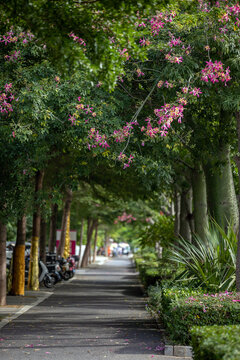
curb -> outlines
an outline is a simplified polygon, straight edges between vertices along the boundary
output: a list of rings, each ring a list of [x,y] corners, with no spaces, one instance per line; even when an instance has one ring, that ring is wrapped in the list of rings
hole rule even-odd
[[[8,323],[17,318],[32,308],[38,305],[49,297],[54,293],[52,292],[46,292],[45,295],[44,295],[39,298],[34,302],[30,305],[26,305],[24,306],[20,309],[14,314],[5,318],[0,321],[0,329],[1,329],[8,324]]]
[[[181,357],[173,356],[163,355],[159,355],[157,358],[157,359],[162,360],[192,360],[192,358],[188,357]]]
[[[192,359],[192,347],[190,346],[171,345],[167,345],[166,343],[164,351],[164,355],[171,356],[188,358]]]

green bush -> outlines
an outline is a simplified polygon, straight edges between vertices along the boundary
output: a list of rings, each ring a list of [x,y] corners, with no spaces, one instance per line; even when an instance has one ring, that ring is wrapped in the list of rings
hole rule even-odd
[[[160,277],[159,275],[158,268],[152,268],[144,267],[140,267],[139,272],[139,274],[141,281],[145,288],[147,288],[151,285],[155,285],[159,280],[160,282]]]
[[[143,260],[138,260],[136,263],[137,270],[139,271],[139,275],[141,282],[144,286],[146,288],[150,285],[154,285],[159,279],[158,266],[157,262],[148,262],[142,259]]]
[[[150,309],[156,314],[165,327],[170,338],[176,342],[183,344],[189,344],[190,340],[190,328],[194,326],[213,325],[215,324],[220,325],[240,324],[240,307],[239,303],[240,299],[240,295],[238,294],[228,292],[215,294],[203,294],[201,291],[184,288],[161,289],[159,287],[155,289],[150,289],[149,296],[150,296],[149,305]]]
[[[155,247],[156,242],[159,242],[163,247],[167,247],[172,241],[174,237],[174,217],[172,216],[168,216],[163,214],[158,216],[155,220],[154,224],[151,224],[145,227],[143,231],[139,234],[139,240],[141,247],[151,246]]]
[[[134,256],[136,267],[139,272],[140,279],[145,288],[147,288],[152,285],[154,285],[157,283],[161,282],[162,280],[171,279],[176,270],[176,266],[169,262],[167,263],[165,260],[161,259],[156,260],[156,256],[157,255],[149,253],[152,255],[150,257],[148,252],[146,255],[145,253],[142,257],[138,256],[140,255]]]
[[[151,310],[156,312],[157,313],[161,313],[165,308],[169,306],[169,305],[173,299],[187,298],[191,296],[196,296],[201,294],[202,292],[201,290],[191,289],[186,287],[172,286],[166,282],[163,286],[150,286],[148,290],[149,301],[149,305],[151,308]]]
[[[213,326],[209,326],[193,327],[190,332],[192,337],[193,356],[194,360],[207,360],[205,359],[214,360],[240,360],[240,345],[239,341],[240,335],[240,326],[236,325],[220,326],[215,325]]]

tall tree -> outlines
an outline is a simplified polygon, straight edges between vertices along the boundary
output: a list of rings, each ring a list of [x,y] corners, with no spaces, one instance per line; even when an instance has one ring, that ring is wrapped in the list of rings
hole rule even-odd
[[[17,225],[17,236],[16,243],[14,248],[13,257],[13,274],[11,294],[14,295],[24,295],[25,291],[25,252],[26,230],[26,215],[24,215],[18,220]]]
[[[2,306],[6,305],[6,249],[7,231],[6,224],[4,224],[1,220],[0,223],[0,306]]]
[[[32,238],[30,258],[29,266],[28,289],[31,290],[35,290],[35,291],[39,289],[39,278],[38,257],[39,243],[40,231],[41,213],[41,209],[39,201],[39,198],[43,185],[44,172],[42,170],[38,170],[35,176],[35,200],[33,216],[33,221]]]

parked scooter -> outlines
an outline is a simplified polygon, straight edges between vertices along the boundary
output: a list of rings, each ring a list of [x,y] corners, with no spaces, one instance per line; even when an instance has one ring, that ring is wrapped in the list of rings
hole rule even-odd
[[[75,260],[73,257],[69,257],[66,261],[66,259],[62,257],[56,257],[58,256],[54,253],[48,253],[46,256],[46,265],[49,271],[49,272],[53,279],[54,283],[56,283],[62,280],[62,279],[67,280],[68,280],[74,276],[75,268]]]
[[[63,258],[59,259],[58,261],[61,268],[60,274],[64,280],[69,280],[70,278],[70,269],[69,264],[67,260]]]
[[[70,257],[66,260],[65,258],[58,258],[58,262],[61,268],[61,271],[59,272],[61,276],[64,280],[68,280],[74,276],[75,270],[75,262],[74,258]]]
[[[52,277],[52,278],[54,285],[58,282],[61,282],[62,280],[61,272],[61,268],[58,262],[54,263],[56,264],[46,264],[47,267],[51,277]]]
[[[69,273],[71,279],[74,275],[75,273],[75,271],[76,266],[75,259],[73,257],[69,257],[67,260],[69,265]]]
[[[54,285],[58,282],[62,281],[61,270],[61,268],[58,261],[56,259],[56,254],[54,253],[50,253],[46,254],[46,265],[51,276],[53,280]]]
[[[41,261],[39,261],[39,283],[43,283],[45,287],[50,288],[52,288],[54,284],[53,278],[51,276],[45,264]],[[27,256],[25,260],[25,283],[27,283],[28,279],[29,268],[30,256]]]

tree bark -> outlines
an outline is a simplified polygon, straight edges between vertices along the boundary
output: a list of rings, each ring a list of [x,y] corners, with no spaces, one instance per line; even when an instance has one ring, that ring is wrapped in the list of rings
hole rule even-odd
[[[191,241],[191,226],[190,224],[192,215],[191,208],[192,198],[191,193],[191,189],[187,189],[189,190],[183,190],[181,194],[181,198],[180,217],[180,228],[179,235],[186,240]]]
[[[181,199],[180,195],[176,190],[174,198],[174,211],[175,215],[174,226],[174,234],[176,238],[179,237],[180,225],[180,213]]]
[[[207,199],[206,182],[204,173],[201,165],[197,165],[195,169],[192,172],[192,178],[193,200],[193,216],[195,228],[195,234],[199,236],[203,241],[205,238],[206,232],[208,228],[208,224],[207,203]]]
[[[65,241],[67,229],[68,221],[68,217],[70,213],[71,204],[72,200],[72,191],[71,189],[67,189],[66,192],[65,201],[62,218],[61,233],[60,241],[59,245],[57,249],[57,255],[63,256],[65,247]]]
[[[65,238],[65,242],[64,253],[63,257],[67,259],[69,257],[70,253],[70,208],[69,210],[67,220],[67,226]]]
[[[39,241],[40,231],[40,222],[41,218],[40,205],[38,199],[39,192],[42,190],[43,183],[44,173],[43,171],[38,171],[35,178],[35,207],[33,215],[33,220],[32,241],[29,266],[28,286],[28,290],[32,290],[37,291],[39,288],[39,277],[38,256]]]
[[[12,284],[11,295],[20,295],[24,296],[25,284],[25,252],[26,230],[26,215],[23,215],[21,219],[18,220],[17,225],[17,236],[16,243],[13,254],[13,275]]]
[[[7,231],[6,224],[5,224],[0,221],[0,306],[5,306],[6,304],[6,247],[7,235]]]
[[[105,256],[108,257],[109,242],[109,236],[107,230],[105,232],[105,245],[104,243],[105,247]]]
[[[87,242],[83,257],[81,264],[81,267],[87,267],[88,263],[89,256],[89,252],[91,245],[91,240],[93,232],[96,222],[97,221],[89,218],[88,219],[88,225],[87,238]]]
[[[239,293],[240,291],[240,229],[238,229],[237,237],[238,241],[237,246],[236,267],[236,288]],[[240,112],[237,112],[236,117],[237,123],[237,127],[238,147],[238,155],[236,158],[236,162],[238,169],[238,173],[239,187],[240,185]],[[238,196],[238,207],[239,225],[240,223],[240,196]]]
[[[80,268],[81,262],[82,245],[83,237],[84,223],[84,219],[82,219],[81,224],[80,238],[79,249],[79,255],[78,253],[79,257],[78,268]]]
[[[237,230],[239,225],[237,200],[234,185],[232,172],[230,160],[230,148],[227,144],[221,149],[219,150],[219,154],[205,165],[204,169],[206,177],[208,209],[211,216],[215,219],[218,224],[226,230],[230,222],[233,225],[235,230]]]
[[[57,222],[58,206],[56,203],[51,205],[51,211],[50,226],[49,243],[49,244],[48,248],[50,253],[54,253],[55,248],[56,244],[56,240]]]
[[[94,240],[93,255],[93,264],[96,260],[96,248],[97,244],[98,232],[98,220],[95,227],[95,235]]]
[[[41,218],[40,231],[40,252],[39,250],[40,256],[40,260],[44,262],[45,264],[46,260],[46,247],[47,229],[47,223],[45,219],[43,218]]]
[[[88,264],[91,264],[92,262],[91,253],[92,251],[91,246],[92,248],[92,243],[91,243],[89,248],[88,257]]]

